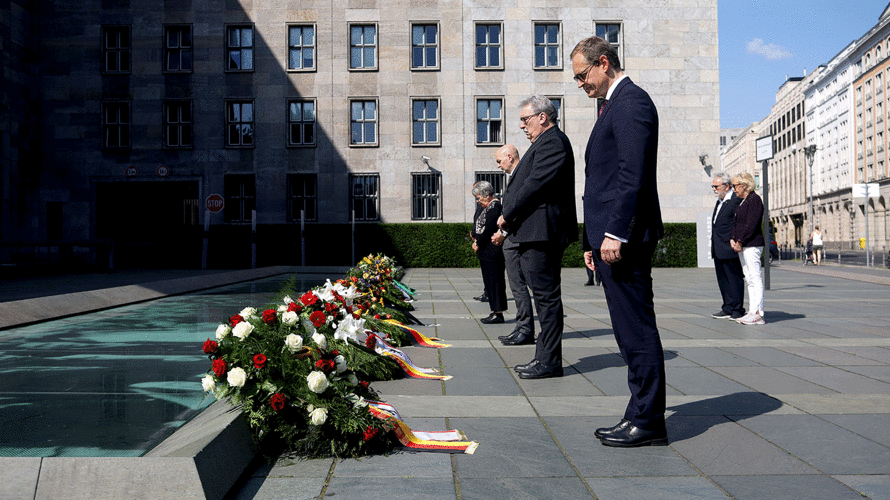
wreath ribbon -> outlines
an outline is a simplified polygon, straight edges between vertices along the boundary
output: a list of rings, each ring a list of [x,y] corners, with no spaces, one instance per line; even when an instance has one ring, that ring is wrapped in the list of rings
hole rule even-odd
[[[372,333],[376,338],[374,346],[375,351],[379,354],[393,359],[403,370],[409,376],[415,378],[442,380],[448,380],[452,378],[451,376],[438,374],[440,370],[425,368],[421,368],[415,365],[404,352],[391,346],[380,337]]]
[[[478,442],[466,440],[466,436],[462,432],[455,430],[421,432],[423,431],[412,431],[409,426],[402,421],[394,407],[386,403],[369,401],[369,411],[375,416],[393,424],[392,430],[398,439],[404,446],[415,450],[432,451],[457,452],[473,454],[479,446]]]
[[[427,337],[418,331],[392,319],[383,320],[383,321],[389,323],[410,334],[418,344],[424,347],[431,347],[440,348],[449,347],[452,345],[439,342],[441,339],[434,337]]]

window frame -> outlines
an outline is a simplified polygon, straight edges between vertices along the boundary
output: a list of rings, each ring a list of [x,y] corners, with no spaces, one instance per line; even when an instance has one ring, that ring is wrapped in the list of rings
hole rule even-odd
[[[474,99],[474,115],[475,129],[474,140],[476,146],[501,146],[505,144],[505,132],[506,126],[504,114],[504,102],[505,100],[503,96],[476,96]],[[501,114],[500,121],[501,126],[499,133],[500,137],[497,141],[479,142],[479,127],[480,123],[479,112],[479,105],[480,101],[499,101]],[[491,128],[488,132],[489,137],[491,137]],[[491,123],[494,121],[490,119],[486,123]]]
[[[551,100],[556,108],[557,114],[556,124],[560,130],[563,130],[562,126],[563,120],[565,101],[565,97],[560,95],[546,95],[546,97]]]
[[[189,74],[193,72],[194,64],[194,37],[193,26],[190,24],[172,23],[163,25],[163,40],[162,45],[163,49],[162,72],[166,74]],[[169,31],[173,29],[177,29],[186,30],[189,36],[189,45],[183,46],[181,40],[179,47],[168,47]],[[177,51],[179,57],[180,69],[170,69],[169,61],[173,51]],[[186,69],[182,69],[183,54],[189,54],[190,58],[188,62],[189,67]]]
[[[312,72],[317,71],[318,51],[318,44],[317,40],[318,31],[315,23],[288,23],[286,26],[285,35],[286,39],[284,44],[287,48],[287,72]],[[311,67],[291,67],[291,55],[294,47],[298,47],[301,52],[300,62],[306,61],[302,56],[302,52],[307,47],[311,47],[313,52]],[[294,28],[312,28],[313,43],[309,45],[302,44],[298,46],[291,44],[291,30]],[[304,36],[301,32],[301,43]]]
[[[312,212],[307,214],[305,222],[318,222],[318,175],[315,173],[288,173],[286,176],[286,186],[287,220],[290,222],[301,222],[299,210],[296,208],[297,200],[300,200],[301,209],[308,211],[307,204],[310,204]],[[312,194],[307,194],[305,188],[307,184],[302,184],[303,192],[300,196],[294,195],[295,181],[312,179]]]
[[[441,69],[441,29],[439,21],[414,21],[410,23],[409,40],[410,54],[409,52],[410,67],[411,71],[437,71]],[[419,45],[414,43],[414,28],[418,26],[423,27],[433,26],[436,30],[435,41],[432,45],[426,42]],[[414,53],[417,48],[420,48],[424,53],[423,59],[426,59],[426,51],[423,49],[427,49],[432,46],[433,47],[436,60],[435,64],[431,65],[426,64],[419,66],[414,65],[415,60]]]
[[[242,99],[233,98],[225,100],[225,148],[246,149],[254,148],[256,143],[256,122],[255,118],[256,114],[254,99]],[[251,123],[251,132],[250,137],[252,137],[250,144],[246,144],[242,142],[235,144],[231,143],[230,128],[234,123],[236,127],[246,123]],[[230,120],[232,110],[231,106],[236,104],[242,106],[245,104],[251,104],[251,120],[247,122],[240,120]],[[243,115],[243,110],[239,114]],[[243,133],[242,135],[238,137],[243,137]]]
[[[230,224],[247,224],[252,223],[252,211],[256,210],[256,174],[224,174],[224,195],[225,203],[223,211],[225,223]],[[229,182],[240,181],[237,195],[233,195],[233,189]],[[233,217],[237,210],[239,218]],[[249,179],[253,182],[246,183],[242,182]]]
[[[441,122],[442,107],[441,104],[441,97],[437,96],[415,96],[410,98],[411,104],[409,108],[411,128],[410,134],[412,147],[439,147],[442,145]],[[425,118],[418,121],[415,116],[414,109],[416,102],[435,102],[437,111],[435,119]],[[426,124],[434,124],[436,131],[436,141],[428,141],[416,142],[415,129],[417,123]],[[426,131],[428,131],[424,126],[424,140],[427,136]],[[424,113],[426,110],[426,106],[424,106]]]
[[[194,149],[194,109],[192,100],[178,99],[165,99],[162,104],[163,140],[163,149]],[[179,121],[173,122],[169,122],[169,107],[175,104],[184,104],[188,106],[189,120],[184,122],[181,118],[181,108],[180,106]],[[171,127],[175,127],[179,132],[180,141],[184,137],[183,128],[187,127],[188,143],[184,144],[170,145],[169,132]]]
[[[287,125],[286,130],[286,146],[289,148],[304,148],[317,146],[317,125],[318,121],[317,108],[317,100],[314,98],[296,98],[292,97],[286,99],[285,120]],[[311,121],[312,141],[308,142],[305,141],[297,143],[292,141],[293,136],[292,132],[294,125],[301,124],[301,137],[304,137],[304,128],[309,122],[305,120],[292,120],[291,107],[294,104],[311,104],[313,109],[313,120]],[[305,117],[305,111],[301,110],[301,118]]]
[[[102,63],[101,74],[131,74],[132,70],[132,26],[128,24],[126,25],[108,24],[110,25],[102,25],[100,45],[101,43]],[[107,42],[109,32],[113,30],[126,31],[126,47],[120,46],[121,38],[122,33],[118,33],[118,47],[109,47]],[[108,69],[108,62],[109,58],[112,54],[116,55],[118,68],[121,66],[120,55],[127,54],[127,70],[120,69],[112,70]]]
[[[411,172],[411,198],[412,202],[411,215],[411,220],[416,221],[437,221],[442,220],[443,209],[442,208],[442,176],[440,172]],[[430,192],[418,192],[418,182],[421,188],[431,187]],[[422,184],[424,179],[431,179],[432,183],[425,185]],[[418,208],[421,208],[423,214],[418,214]],[[433,211],[437,213],[429,215]]]
[[[348,71],[362,72],[377,71],[379,67],[379,57],[380,35],[378,22],[350,22],[347,26],[347,34],[346,41],[348,46],[347,55],[347,61]],[[359,45],[353,45],[352,40],[352,31],[354,27],[366,28],[370,27],[374,27],[374,41],[372,45],[366,45],[363,43]],[[356,67],[352,66],[352,53],[354,48],[362,48],[362,66]],[[364,67],[364,49],[373,46],[373,56],[374,58],[373,65],[369,67]],[[362,36],[364,39],[364,30]]]
[[[256,32],[256,27],[252,24],[245,24],[238,23],[234,24],[229,24],[225,26],[225,57],[226,63],[225,72],[236,73],[251,73],[255,71],[255,56],[256,52],[255,48]],[[240,33],[241,30],[247,29],[251,29],[251,42],[250,46],[240,45],[237,47],[233,47],[229,44],[231,40],[230,31],[234,29],[239,31],[239,40],[243,40],[243,34]],[[231,68],[232,60],[230,54],[235,51],[242,52],[241,68]],[[248,69],[243,68],[243,53],[246,49],[250,51],[250,63],[251,67]]]
[[[363,194],[360,198],[364,200],[374,199],[375,218],[364,217],[360,218],[356,217],[354,222],[375,222],[381,220],[380,213],[380,173],[350,173],[347,189],[349,190],[349,201],[350,199],[348,219],[352,222],[355,209],[355,202],[357,198],[355,194],[355,179],[359,178],[368,179],[374,179],[376,191],[373,195]]]
[[[379,147],[379,125],[380,121],[379,106],[379,99],[376,97],[353,97],[348,99],[348,104],[347,109],[349,124],[349,147],[361,148],[364,147]],[[373,142],[353,142],[353,128],[355,123],[369,123],[373,123],[373,128],[374,138]],[[353,122],[353,105],[356,103],[369,103],[374,102],[375,112],[374,118],[370,120],[363,117],[361,121]],[[365,128],[362,126],[362,135],[364,136]]]
[[[473,34],[474,40],[474,52],[473,56],[474,62],[474,69],[478,71],[504,71],[504,25],[503,21],[475,21]],[[499,43],[493,44],[488,41],[481,45],[477,38],[479,26],[497,26],[499,29]],[[497,65],[487,64],[480,67],[478,55],[480,47],[491,47],[495,45],[498,47],[498,56],[499,60]]]
[[[532,33],[533,63],[533,69],[537,71],[550,71],[557,70],[561,71],[563,68],[563,56],[562,25],[561,21],[553,20],[547,21],[536,21],[532,23],[533,27]],[[547,26],[556,26],[557,30],[557,41],[553,43],[546,42]],[[550,65],[546,64],[547,54],[546,48],[553,47],[555,44],[556,50],[556,56],[557,60],[554,65]],[[545,64],[541,65],[537,65],[537,50],[539,46],[543,46],[545,50],[544,54]],[[539,26],[545,27],[545,41],[540,44],[537,41],[537,30]]]
[[[102,149],[107,150],[132,150],[132,105],[130,101],[119,101],[110,100],[101,102],[102,136]],[[109,131],[113,129],[117,130],[117,138],[122,136],[121,132],[126,130],[127,142],[123,145],[119,139],[117,145],[109,145]],[[118,110],[116,113],[118,121],[113,122],[107,121],[110,106]],[[120,114],[120,110],[126,110],[126,119],[121,121]]]
[[[617,35],[618,41],[613,43],[604,37],[603,38],[611,44],[616,51],[623,70],[625,67],[624,61],[625,61],[623,49],[624,45],[623,37],[624,33],[623,25],[623,21],[617,20],[600,20],[598,21],[594,21],[594,34],[599,37],[598,30],[599,26],[606,26],[617,25],[618,29],[618,33]]]
[[[503,192],[506,187],[506,173],[500,170],[493,171],[476,171],[474,175],[474,183],[484,180],[492,184],[495,189],[494,195],[500,199],[502,199]],[[491,181],[495,180],[495,182]]]

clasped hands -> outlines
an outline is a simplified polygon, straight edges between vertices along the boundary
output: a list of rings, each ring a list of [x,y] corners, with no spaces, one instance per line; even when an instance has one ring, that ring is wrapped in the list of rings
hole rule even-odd
[[[740,243],[740,242],[730,239],[730,245],[733,250],[737,252],[742,252],[743,249]]]

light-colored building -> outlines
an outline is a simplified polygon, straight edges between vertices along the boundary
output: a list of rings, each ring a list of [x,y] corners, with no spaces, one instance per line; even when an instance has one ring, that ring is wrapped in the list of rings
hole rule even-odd
[[[741,128],[733,128],[721,129],[719,139],[720,152],[723,153],[735,139],[739,135],[746,129],[743,127]]]
[[[757,138],[760,137],[760,122],[756,122],[745,128],[735,134],[734,138],[727,146],[721,155],[721,170],[731,175],[736,175],[745,172],[751,173],[758,182],[758,190],[759,188],[759,178],[760,166],[756,160],[756,150],[755,143]]]
[[[372,0],[359,2],[194,0],[190,2],[51,0],[40,10],[24,0],[13,0],[9,20],[41,57],[16,73],[33,90],[11,105],[41,111],[26,161],[3,150],[3,240],[74,241],[114,238],[119,265],[196,265],[205,222],[209,222],[210,248],[238,247],[214,265],[245,265],[244,242],[257,241],[260,264],[295,263],[302,217],[313,234],[337,234],[338,247],[319,255],[336,260],[348,255],[350,222],[468,222],[475,211],[469,188],[480,178],[503,181],[492,157],[499,146],[510,142],[524,152],[529,143],[518,126],[520,100],[534,93],[550,96],[559,108],[561,127],[571,139],[577,159],[575,196],[581,209],[584,149],[595,118],[595,105],[575,85],[569,55],[577,41],[596,33],[615,44],[629,76],[651,94],[660,113],[659,186],[665,221],[690,222],[711,205],[699,157],[718,157],[719,87],[717,0],[671,0],[654,4],[643,0],[585,3],[557,0],[540,7],[507,2]],[[6,145],[17,131],[2,129]],[[255,210],[256,234],[250,234]]]

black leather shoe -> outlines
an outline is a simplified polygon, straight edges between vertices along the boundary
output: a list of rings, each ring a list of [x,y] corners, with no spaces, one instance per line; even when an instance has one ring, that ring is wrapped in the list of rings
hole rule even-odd
[[[595,283],[591,280],[592,281],[586,281],[588,282],[584,283],[584,286],[593,286],[594,284]]]
[[[475,297],[473,299],[481,302],[488,302],[489,300],[488,296],[486,294],[482,294],[482,295]]]
[[[509,338],[512,339],[522,334],[519,331],[515,330],[508,335],[504,335],[498,336],[498,340],[502,341]]]
[[[650,430],[641,429],[631,424],[629,424],[622,429],[617,430],[610,435],[604,436],[601,440],[602,445],[617,447],[664,446],[668,444],[668,439],[666,429]]]
[[[540,363],[538,360],[534,359],[531,362],[524,364],[514,366],[514,371],[519,372],[526,371]]]
[[[481,323],[486,324],[500,324],[505,322],[504,317],[502,313],[498,313],[492,312],[489,316],[480,320]]]
[[[616,432],[625,428],[630,425],[630,421],[626,419],[622,419],[618,424],[612,427],[606,428],[602,428],[596,429],[595,433],[595,437],[602,440],[604,436],[611,436]]]
[[[564,373],[561,365],[545,365],[539,362],[533,362],[532,366],[525,370],[518,372],[519,378],[524,379],[539,379],[557,377],[562,377]]]
[[[533,336],[521,334],[514,338],[508,338],[501,341],[503,345],[525,345],[534,344],[535,340]]]

